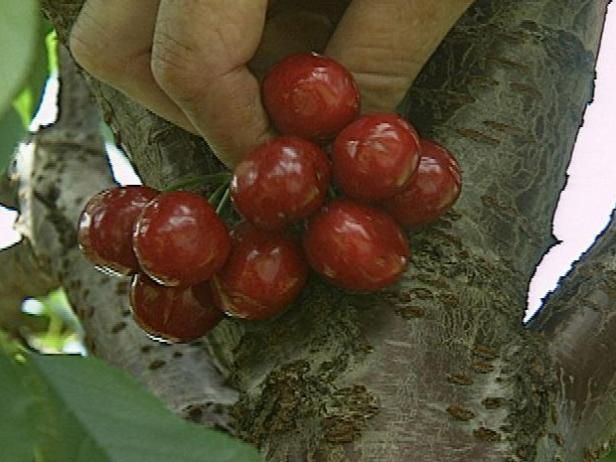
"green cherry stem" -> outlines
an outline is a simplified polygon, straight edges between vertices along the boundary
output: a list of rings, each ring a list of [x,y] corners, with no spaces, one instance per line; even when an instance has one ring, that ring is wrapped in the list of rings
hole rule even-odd
[[[230,189],[227,184],[227,186],[221,199],[216,208],[216,212],[219,216],[220,215],[222,211],[227,204],[229,200],[230,196]]]
[[[208,198],[208,200],[212,206],[217,207],[221,201],[224,196],[226,191],[228,191],[229,181],[230,183],[230,176],[228,180],[220,184]]]

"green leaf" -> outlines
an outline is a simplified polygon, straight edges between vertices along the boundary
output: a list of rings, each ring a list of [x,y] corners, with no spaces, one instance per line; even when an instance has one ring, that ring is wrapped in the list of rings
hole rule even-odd
[[[23,377],[18,368],[22,367],[6,356],[1,356],[0,361],[0,394],[3,398],[0,405],[1,414],[0,425],[0,446],[7,460],[18,462],[32,460],[35,443],[35,430],[30,424],[32,417],[31,410],[34,404],[34,397],[26,391],[22,383]]]
[[[26,1],[6,0],[0,4],[0,55],[2,59],[0,63],[0,175],[4,172],[11,159],[18,141],[22,140],[32,119],[39,107],[51,65],[50,61],[55,52],[51,40],[52,33],[50,24],[43,18],[38,10],[38,2],[31,0]],[[22,129],[17,126],[16,120],[21,120]],[[13,96],[12,107],[8,103]],[[8,7],[11,14],[5,13]],[[21,31],[18,26],[27,28]]]
[[[255,449],[224,434],[186,422],[166,410],[160,401],[146,392],[131,378],[123,372],[108,366],[98,359],[66,356],[47,356],[27,354],[25,362],[37,378],[36,385],[29,387],[35,395],[40,392],[45,398],[45,404],[39,407],[37,416],[46,420],[42,426],[40,422],[29,422],[34,428],[45,429],[38,435],[41,439],[40,454],[44,462],[171,462],[263,462]],[[0,413],[6,404],[2,401]],[[4,377],[4,371],[0,370],[0,377]],[[28,423],[22,418],[20,424]]]
[[[18,142],[24,138],[26,131],[19,114],[14,108],[10,108],[0,119],[0,175],[4,173],[12,158]]]
[[[37,43],[40,31],[40,16],[38,0],[1,0],[0,5],[0,55],[2,59],[0,63],[0,115],[7,110],[13,99],[21,89],[30,69],[34,62]]]
[[[19,113],[25,127],[29,127],[31,120],[38,110],[49,74],[48,67],[49,69],[47,51],[43,37],[41,37],[41,41],[36,49],[35,60],[29,74],[21,91],[13,102],[13,106]]]
[[[9,350],[15,349],[4,339],[0,339],[0,343],[7,342],[0,350],[0,399],[0,446],[2,450],[2,456],[6,461],[23,462],[32,462],[37,444],[37,428],[31,424],[36,418],[36,411],[40,404],[39,399],[28,387],[29,372],[25,363],[15,360],[21,356]]]
[[[38,110],[40,105],[47,80],[53,66],[57,66],[56,59],[56,50],[54,42],[55,32],[50,30],[50,24],[40,15],[39,22],[39,29],[36,42],[34,58],[28,74],[19,93],[12,104],[19,113],[26,128],[30,126],[30,122]]]
[[[50,26],[46,31],[45,42],[47,50],[48,58],[48,70],[50,74],[57,73],[59,64],[58,63],[58,39],[56,31]]]

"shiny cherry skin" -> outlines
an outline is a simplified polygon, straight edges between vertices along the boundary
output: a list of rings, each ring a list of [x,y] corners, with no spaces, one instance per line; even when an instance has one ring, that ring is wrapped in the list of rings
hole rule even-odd
[[[410,255],[408,242],[399,225],[386,213],[382,210],[345,199],[337,199],[328,204],[310,219],[303,240],[304,248],[308,262],[313,269],[337,286],[359,292],[376,291],[396,282],[407,266]]]
[[[273,66],[265,77],[262,86],[262,94],[265,107],[275,127],[283,134],[289,134],[316,141],[331,139],[358,115],[360,106],[360,96],[358,88],[350,72],[333,59],[314,53],[300,53],[289,56]]]
[[[160,285],[141,272],[133,276],[130,291],[130,300],[133,317],[139,326],[153,338],[170,342],[187,342],[205,335],[211,330],[223,319],[224,315],[214,304],[210,288],[207,282],[188,287],[168,287]]]
[[[89,200],[81,214],[78,226],[78,243],[84,255],[98,267],[106,272],[125,275],[133,273],[139,270],[137,259],[132,248],[132,236],[136,220],[146,204],[157,196],[159,192],[146,186],[133,185],[113,188],[102,191],[95,195]]]
[[[281,229],[292,223],[307,217],[316,211],[324,202],[329,184],[331,168],[327,157],[320,147],[313,143],[294,136],[280,136],[260,146],[251,152],[237,165],[231,183],[231,197],[235,207],[245,219],[259,228],[273,230]]]
[[[455,158],[443,147],[433,141],[421,139],[421,156],[419,166],[406,187],[404,191],[383,202],[384,208],[397,220],[404,226],[415,227],[432,223],[437,220],[450,209],[460,195],[462,183],[460,168]]]
[[[333,173],[335,181],[342,191],[348,196],[361,201],[374,202],[390,197],[402,191],[417,168],[420,156],[419,137],[415,129],[396,113],[377,113],[361,117],[349,125],[336,137],[333,147],[332,157]]]
[[[169,286],[190,286],[208,279],[223,266],[230,251],[231,242],[227,228],[208,201],[196,193],[181,191],[175,191],[161,194],[144,208],[138,220],[133,237],[133,246],[142,270],[158,283]]]
[[[232,233],[233,244],[231,254],[226,264],[221,271],[214,275],[211,281],[215,301],[218,307],[230,316],[250,320],[260,320],[270,318],[282,312],[298,296],[305,284],[308,272],[308,267],[299,242],[285,234],[260,230],[245,222],[234,229]]]

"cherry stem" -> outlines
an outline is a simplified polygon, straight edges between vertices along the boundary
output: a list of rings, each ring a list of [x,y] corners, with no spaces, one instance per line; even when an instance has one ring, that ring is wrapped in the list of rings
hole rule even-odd
[[[167,192],[170,191],[174,191],[195,186],[206,185],[214,185],[216,184],[227,185],[231,177],[231,172],[219,172],[216,173],[191,177],[181,179],[164,188],[163,191]]]
[[[219,215],[224,208],[227,204],[229,200],[230,194],[230,188],[227,186],[221,199],[216,208],[216,213]]]
[[[228,186],[231,178],[224,182],[220,184],[208,198],[208,200],[212,206],[214,206],[218,209],[219,204],[226,193],[229,189]]]

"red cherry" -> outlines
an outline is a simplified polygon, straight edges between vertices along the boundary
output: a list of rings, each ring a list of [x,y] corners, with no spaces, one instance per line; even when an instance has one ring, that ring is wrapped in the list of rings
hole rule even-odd
[[[410,254],[407,240],[398,224],[387,214],[379,209],[359,204],[349,200],[339,199],[331,202],[310,219],[303,242],[308,261],[312,268],[337,286],[358,291],[375,291],[394,283],[403,272],[407,264]]]
[[[213,273],[223,266],[229,253],[231,244],[226,226],[209,203],[199,195],[191,192],[177,191],[161,194],[147,205],[138,219],[133,239],[133,247],[143,271],[156,281],[166,286],[190,286],[209,279]]]
[[[130,300],[134,319],[150,336],[172,342],[188,342],[206,334],[216,326],[224,317],[222,312],[215,307],[212,297],[211,290],[207,282],[191,287],[167,287],[158,284],[142,273],[137,273],[133,278],[130,291]]]
[[[326,196],[330,177],[330,166],[326,154],[316,145],[300,138],[289,136],[282,136],[262,145],[247,155],[237,166],[231,182],[231,196],[236,209],[249,221],[262,229],[281,229],[289,224],[309,216],[321,206]]]
[[[443,147],[432,141],[421,139],[421,156],[419,166],[403,192],[383,202],[385,209],[404,226],[417,226],[432,223],[450,209],[460,195],[461,189],[461,177],[459,165],[453,156]]]
[[[102,191],[95,195],[89,200],[81,214],[78,226],[78,241],[83,254],[98,267],[108,272],[120,274],[130,274],[139,270],[138,262],[132,248],[132,235],[136,219],[147,203],[158,195],[157,191],[147,186],[132,186],[116,187]]]
[[[245,222],[232,231],[233,246],[230,257],[222,270],[213,276],[211,282],[217,306],[231,316],[252,320],[257,320],[269,318],[283,311],[300,293],[306,281],[308,270],[299,242],[282,233],[273,233],[260,230]]]
[[[289,56],[273,66],[263,80],[263,102],[276,128],[284,134],[290,134],[317,141],[331,138],[355,118],[359,112],[360,100],[359,90],[351,74],[341,65],[332,59],[315,53],[302,53]]]
[[[417,167],[420,155],[419,144],[419,137],[414,129],[402,117],[392,113],[378,113],[364,116],[347,126],[335,139],[332,156],[334,179],[343,192],[353,198],[364,201],[379,201],[402,191]]]

